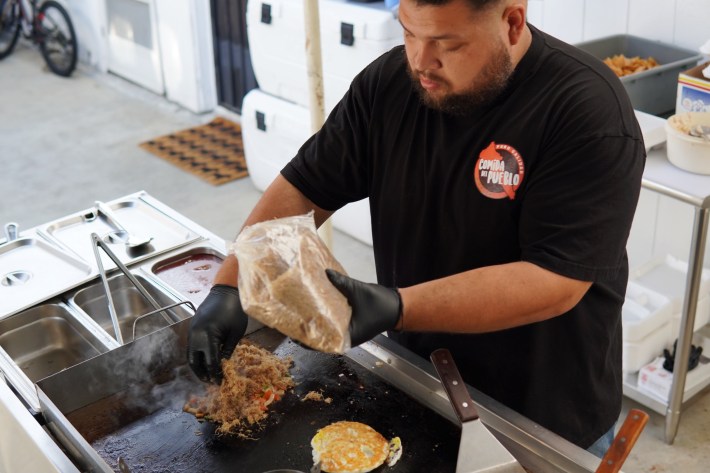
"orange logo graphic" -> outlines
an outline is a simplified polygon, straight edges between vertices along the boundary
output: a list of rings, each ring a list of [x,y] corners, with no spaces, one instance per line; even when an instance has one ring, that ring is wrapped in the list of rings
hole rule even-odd
[[[495,199],[507,198],[513,200],[518,189],[524,178],[524,163],[519,153],[512,146],[492,143],[481,152],[475,166],[474,177],[477,188],[484,196]]]

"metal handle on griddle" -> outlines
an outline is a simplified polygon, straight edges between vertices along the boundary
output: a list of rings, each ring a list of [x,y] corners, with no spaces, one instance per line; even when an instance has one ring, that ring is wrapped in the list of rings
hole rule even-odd
[[[106,274],[98,249],[100,247],[116,265],[120,271],[124,274],[140,293],[155,309],[155,310],[139,317],[134,321],[132,329],[133,340],[135,337],[135,325],[137,321],[149,315],[160,312],[169,325],[172,321],[164,311],[174,306],[184,303],[189,304],[194,311],[194,305],[187,301],[167,307],[162,308],[147,291],[137,279],[110,249],[106,243],[95,233],[91,233],[92,247],[97,264],[104,289],[106,293],[109,311],[117,341],[124,346],[124,342],[117,315],[111,294],[110,288]]]

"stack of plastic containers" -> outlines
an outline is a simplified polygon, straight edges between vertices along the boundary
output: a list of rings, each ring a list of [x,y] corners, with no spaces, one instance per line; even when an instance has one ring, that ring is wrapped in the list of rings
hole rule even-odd
[[[256,187],[263,191],[311,134],[308,82],[305,49],[304,4],[303,0],[250,0],[247,4],[247,30],[253,68],[259,87],[249,92],[243,100],[242,121],[245,156],[251,177]],[[319,0],[319,7],[325,111],[327,115],[344,95],[353,79],[364,67],[386,51],[403,42],[402,28],[392,11],[384,2],[358,2],[342,0]],[[372,243],[369,203],[366,199],[343,207],[333,217],[333,226],[368,244]]]
[[[635,372],[658,356],[663,353],[663,349],[667,348],[672,335],[671,328],[672,308],[671,301],[666,297],[631,280],[627,288],[626,299],[622,311],[622,332],[623,344],[622,367],[625,372]]]
[[[688,263],[668,255],[652,261],[632,272],[622,313],[623,335],[623,370],[627,373],[639,372],[637,380],[639,389],[658,398],[663,401],[667,401],[673,374],[662,368],[664,348],[673,352],[673,345],[679,334],[687,279]],[[706,325],[710,319],[710,270],[704,269],[702,273],[694,325],[694,343],[699,346],[707,345],[710,349],[710,341],[706,340],[708,333]],[[688,373],[685,387],[686,393],[710,375],[710,363],[702,363]]]

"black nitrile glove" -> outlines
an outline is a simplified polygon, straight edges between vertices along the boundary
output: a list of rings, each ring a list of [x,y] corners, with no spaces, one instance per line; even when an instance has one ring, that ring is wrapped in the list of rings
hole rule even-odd
[[[208,382],[222,383],[221,359],[230,357],[236,346],[245,333],[248,321],[247,315],[242,308],[237,288],[225,285],[214,285],[211,290],[192,318],[188,335],[188,347],[187,351],[188,363],[199,379]]]
[[[356,280],[327,268],[326,273],[330,281],[347,299],[352,309],[352,315],[350,323],[351,346],[356,346],[369,340],[382,332],[394,329],[400,319],[402,311],[402,304],[400,295],[397,289],[388,288],[379,284],[366,283]]]
[[[663,368],[672,373],[674,370],[674,366],[678,339],[676,339],[673,346],[673,353],[666,349],[663,350],[664,358]],[[691,344],[687,370],[690,371],[698,366],[703,349],[703,347],[699,346],[697,347]]]

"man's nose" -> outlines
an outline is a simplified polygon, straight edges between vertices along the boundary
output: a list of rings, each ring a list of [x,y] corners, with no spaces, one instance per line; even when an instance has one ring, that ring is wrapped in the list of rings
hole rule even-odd
[[[414,45],[415,50],[412,56],[412,65],[415,70],[420,72],[430,70],[438,69],[441,67],[441,63],[438,59],[435,46],[428,42],[420,42]]]

